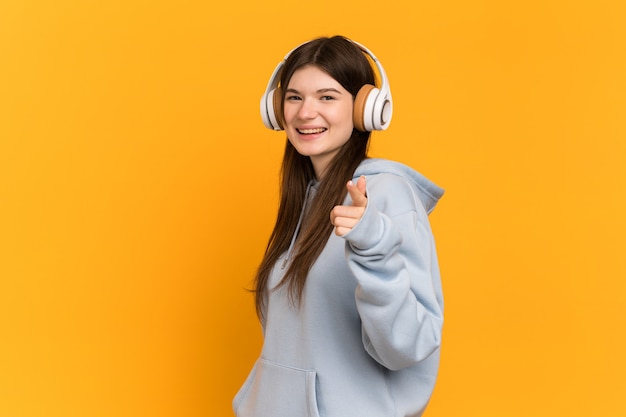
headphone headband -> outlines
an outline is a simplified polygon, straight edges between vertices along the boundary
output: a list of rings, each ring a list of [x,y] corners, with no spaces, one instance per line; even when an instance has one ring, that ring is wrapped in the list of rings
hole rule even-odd
[[[392,117],[392,99],[387,77],[382,65],[371,51],[363,45],[355,41],[348,40],[369,56],[374,63],[380,76],[381,82],[380,88],[367,84],[362,87],[355,97],[353,118],[355,127],[361,131],[386,130]],[[261,99],[261,115],[264,125],[268,128],[278,131],[283,130],[281,96],[282,94],[278,85],[284,64],[291,54],[308,41],[290,50],[274,70]]]

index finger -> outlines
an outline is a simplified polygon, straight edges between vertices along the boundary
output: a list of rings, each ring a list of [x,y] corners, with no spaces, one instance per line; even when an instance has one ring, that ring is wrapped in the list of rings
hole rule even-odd
[[[364,176],[360,176],[356,184],[352,180],[347,183],[347,188],[349,193],[352,200],[352,206],[363,207],[367,206],[366,187],[366,180]]]

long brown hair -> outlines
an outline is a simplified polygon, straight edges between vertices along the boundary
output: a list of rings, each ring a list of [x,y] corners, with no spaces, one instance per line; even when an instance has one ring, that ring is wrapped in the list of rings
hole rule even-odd
[[[304,207],[307,187],[316,177],[310,158],[299,154],[287,139],[280,175],[280,203],[276,222],[268,242],[265,254],[255,276],[255,297],[257,314],[261,320],[265,320],[266,299],[268,288],[269,277],[280,256],[288,250],[293,236],[298,233],[296,243],[284,276],[279,286],[287,285],[291,301],[297,304],[301,298],[309,270],[322,251],[333,230],[330,220],[330,212],[335,205],[341,204],[346,195],[345,183],[351,178],[359,164],[366,158],[370,133],[353,129],[352,135],[328,165],[314,198],[307,206],[307,214],[297,233],[297,227],[300,214]],[[362,51],[352,42],[341,36],[315,39],[299,47],[291,53],[284,65],[280,81],[280,86],[287,86],[294,72],[307,65],[313,65],[325,71],[355,97],[360,88],[366,84],[376,84],[372,67]],[[281,88],[283,103],[285,88]]]

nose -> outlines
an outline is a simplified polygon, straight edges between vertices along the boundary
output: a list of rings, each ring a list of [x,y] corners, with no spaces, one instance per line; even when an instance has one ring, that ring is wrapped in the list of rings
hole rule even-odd
[[[316,107],[314,101],[310,99],[303,99],[300,106],[298,110],[298,114],[299,118],[304,119],[311,119],[315,117],[317,113]]]

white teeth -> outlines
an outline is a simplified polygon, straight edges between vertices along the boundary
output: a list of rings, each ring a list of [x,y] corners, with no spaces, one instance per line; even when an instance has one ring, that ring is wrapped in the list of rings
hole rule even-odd
[[[315,128],[313,129],[298,129],[298,132],[302,134],[313,134],[325,132],[326,128]]]

